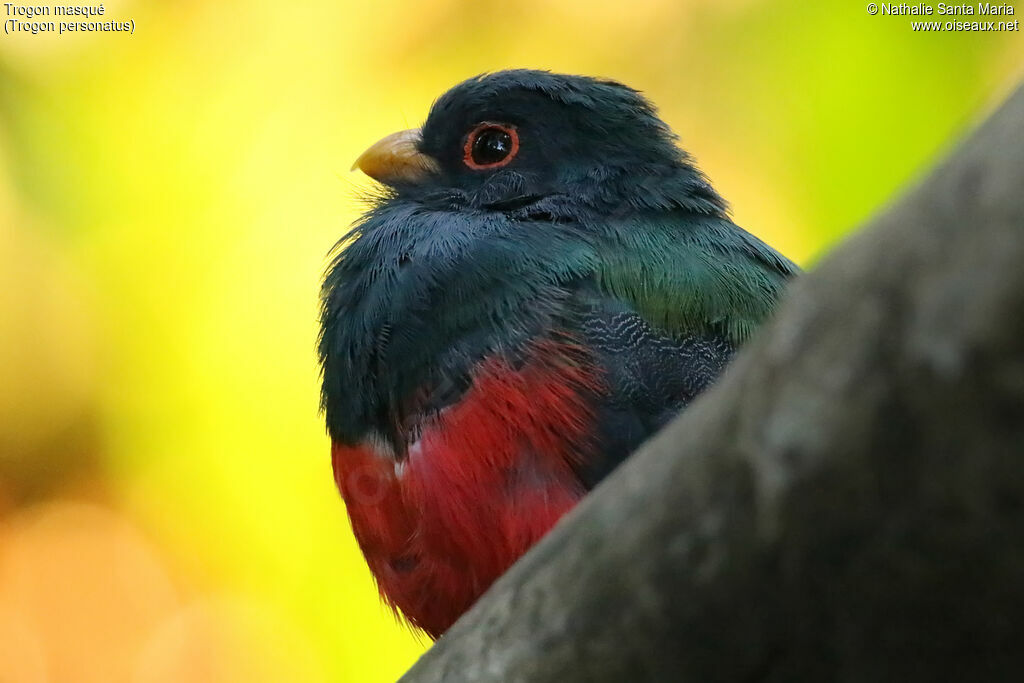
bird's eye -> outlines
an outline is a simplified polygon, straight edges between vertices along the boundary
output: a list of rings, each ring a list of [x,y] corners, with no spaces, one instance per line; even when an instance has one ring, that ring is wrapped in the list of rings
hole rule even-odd
[[[515,127],[509,125],[485,122],[477,125],[468,135],[464,147],[464,164],[474,170],[492,169],[501,167],[511,162],[518,152],[519,148],[519,137]]]

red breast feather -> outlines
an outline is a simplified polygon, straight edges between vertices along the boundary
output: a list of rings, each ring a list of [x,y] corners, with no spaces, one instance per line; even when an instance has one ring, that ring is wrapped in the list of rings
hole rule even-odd
[[[585,493],[571,466],[586,456],[593,417],[587,400],[601,390],[599,379],[579,346],[548,341],[537,345],[526,364],[517,369],[495,356],[477,366],[472,387],[459,402],[425,424],[418,442],[410,447],[408,458],[403,464],[367,445],[352,447],[334,443],[331,454],[336,482],[346,503],[353,529],[385,601],[434,638],[439,637],[509,566],[552,527]]]

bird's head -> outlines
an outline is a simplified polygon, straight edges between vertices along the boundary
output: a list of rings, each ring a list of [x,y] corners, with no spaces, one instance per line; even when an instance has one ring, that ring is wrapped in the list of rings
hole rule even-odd
[[[391,188],[399,197],[504,211],[546,200],[552,204],[605,208],[631,202],[643,208],[665,208],[682,203],[702,213],[719,213],[725,206],[675,143],[675,137],[641,93],[614,81],[530,70],[512,70],[476,77],[455,86],[435,102],[422,128],[398,132],[382,139],[361,155],[354,166]]]

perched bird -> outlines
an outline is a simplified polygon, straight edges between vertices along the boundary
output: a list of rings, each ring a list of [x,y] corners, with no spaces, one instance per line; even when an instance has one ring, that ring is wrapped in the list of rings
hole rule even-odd
[[[432,637],[438,637],[517,559],[620,462],[714,381],[737,349],[769,314],[797,266],[729,220],[724,203],[641,93],[613,81],[515,69],[477,77],[457,85],[435,102],[422,128],[390,135],[369,148],[355,164],[387,188],[343,240],[323,284],[319,352],[323,374],[322,394],[336,483],[346,503],[353,529],[385,601]]]

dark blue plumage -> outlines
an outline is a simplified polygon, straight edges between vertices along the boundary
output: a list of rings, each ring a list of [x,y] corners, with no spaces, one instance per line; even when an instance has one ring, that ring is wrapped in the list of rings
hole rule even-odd
[[[797,266],[730,221],[723,201],[641,94],[619,83],[520,69],[482,76],[455,86],[435,103],[422,129],[390,136],[370,149],[356,164],[389,187],[343,241],[324,282],[319,353],[323,369],[322,402],[334,448],[335,472],[360,542],[387,600],[435,636],[584,493],[714,381],[739,347],[769,314]],[[382,493],[363,497],[367,476]]]

